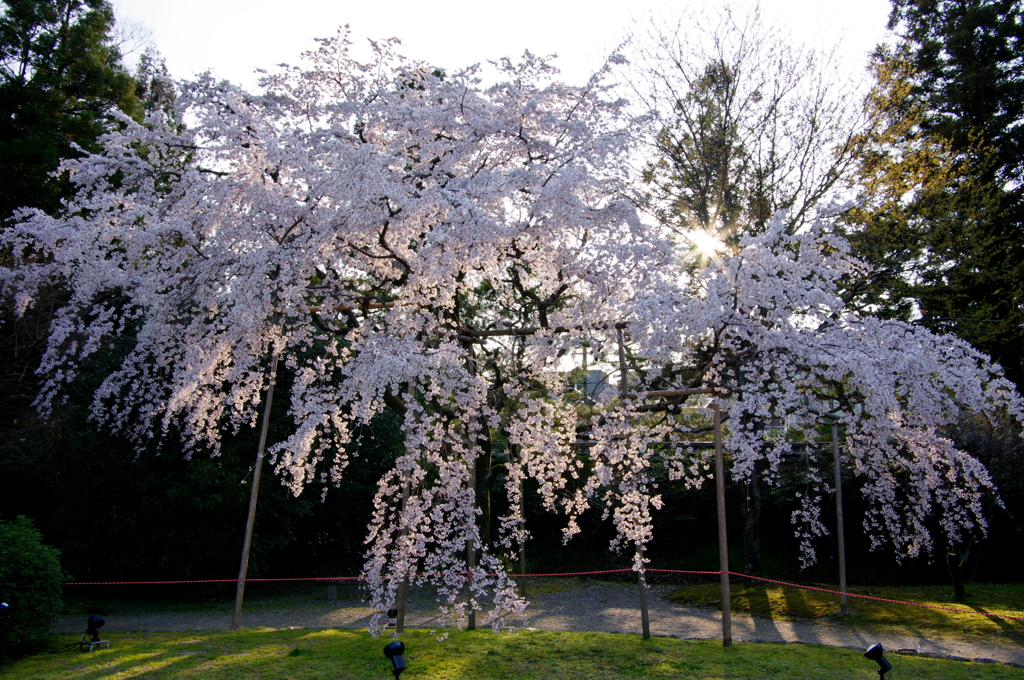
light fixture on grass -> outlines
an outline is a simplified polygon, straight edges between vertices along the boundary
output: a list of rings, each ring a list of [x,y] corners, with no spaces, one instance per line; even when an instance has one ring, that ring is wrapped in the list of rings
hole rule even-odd
[[[884,658],[883,654],[884,650],[881,644],[876,643],[868,648],[864,654],[865,657],[878,663],[879,667],[878,673],[881,680],[884,680],[885,673],[893,668],[891,664]]]
[[[384,654],[391,660],[393,667],[394,680],[398,680],[399,676],[406,668],[406,664],[403,657],[404,651],[404,644],[400,641],[394,641],[384,647]]]
[[[0,602],[0,637],[4,634],[5,630],[5,626],[6,620],[11,608],[9,604],[5,602]]]
[[[88,620],[88,626],[85,635],[91,635],[91,642],[99,642],[100,640],[98,631],[105,623],[104,619],[96,615],[91,615]]]

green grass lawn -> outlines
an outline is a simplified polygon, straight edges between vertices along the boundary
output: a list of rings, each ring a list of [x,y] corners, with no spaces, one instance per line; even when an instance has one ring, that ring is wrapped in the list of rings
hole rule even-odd
[[[849,614],[847,620],[861,627],[879,627],[934,631],[941,634],[987,637],[997,635],[1013,641],[1024,642],[1024,622],[995,617],[986,614],[1006,614],[1024,617],[1024,585],[1002,585],[970,584],[966,589],[967,600],[963,604],[951,601],[952,588],[944,586],[850,587],[849,592],[877,597],[973,611],[969,614],[849,597],[848,603]],[[838,595],[788,587],[757,585],[747,588],[733,583],[730,594],[733,609],[773,620],[841,619]],[[693,606],[718,606],[722,597],[718,583],[681,587],[669,593],[668,598],[676,602]]]
[[[523,632],[495,634],[489,631],[453,632],[443,642],[424,630],[404,634],[408,667],[401,680],[615,680],[621,678],[757,678],[871,680],[877,677],[877,666],[855,650],[806,645],[741,644],[725,650],[716,641],[687,641],[665,638],[642,640],[639,636],[590,633]],[[223,632],[110,634],[111,650],[42,653],[0,669],[3,680],[195,679],[214,680],[391,680],[390,664],[381,651],[389,639],[370,637],[365,631],[300,629]],[[1024,669],[888,654],[895,668],[891,680],[929,679],[934,680],[1024,678]],[[78,638],[66,637],[53,642],[64,644]]]

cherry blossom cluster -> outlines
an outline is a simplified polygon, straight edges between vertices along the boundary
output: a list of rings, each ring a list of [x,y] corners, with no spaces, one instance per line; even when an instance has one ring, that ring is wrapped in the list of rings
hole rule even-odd
[[[177,100],[138,123],[127,118],[102,140],[104,150],[63,165],[79,192],[60,218],[31,212],[3,239],[26,265],[2,274],[22,311],[42,285],[64,285],[70,299],[53,321],[38,406],[46,414],[84,365],[122,340],[127,352],[94,395],[94,420],[137,440],[180,439],[186,455],[205,449],[217,454],[223,432],[256,425],[274,354],[290,374],[291,433],[269,449],[272,463],[296,494],[309,484],[335,482],[352,461],[352,430],[390,404],[404,413],[406,453],[380,484],[369,533],[366,571],[375,605],[386,611],[405,578],[433,581],[452,612],[483,607],[479,599],[488,592],[495,625],[523,606],[507,578],[486,576],[503,570],[479,526],[479,493],[472,480],[499,430],[523,452],[508,474],[552,480],[558,467],[546,439],[556,424],[555,411],[518,409],[515,404],[560,389],[559,359],[565,340],[549,329],[614,317],[631,290],[626,281],[645,258],[643,229],[627,201],[617,198],[626,171],[616,162],[634,138],[619,101],[596,78],[584,89],[561,85],[546,62],[530,55],[494,66],[494,85],[482,87],[477,69],[449,74],[398,58],[391,42],[378,44],[370,64],[354,59],[344,32],[306,56],[306,65],[268,76],[259,95],[207,76],[179,85]],[[521,327],[540,327],[537,337],[505,343],[466,339],[465,330]],[[508,549],[526,538],[517,509],[499,520]],[[456,601],[468,583],[469,600]]]
[[[828,219],[820,216],[794,233],[780,215],[764,233],[743,236],[736,247],[702,268],[665,268],[663,286],[681,281],[672,295],[658,294],[636,306],[633,337],[639,354],[700,370],[698,377],[686,373],[689,383],[718,388],[727,418],[725,447],[732,459],[732,478],[740,482],[755,473],[756,463],[764,460],[762,476],[770,482],[778,477],[780,463],[786,455],[800,457],[806,486],[800,494],[801,507],[793,515],[805,565],[814,561],[813,539],[828,533],[820,505],[830,491],[809,444],[819,440],[818,425],[838,421],[845,432],[844,458],[859,478],[870,509],[863,523],[875,546],[890,541],[901,555],[927,554],[935,543],[924,518],[936,512],[947,540],[986,531],[981,501],[996,490],[982,465],[940,435],[964,411],[998,419],[1002,413],[1021,420],[1021,400],[996,366],[963,341],[902,322],[862,316],[852,311],[843,298],[844,284],[862,274],[863,266],[850,257],[846,243],[836,235]],[[673,461],[673,476],[696,483],[707,465],[692,456]],[[790,435],[772,440],[763,435],[770,417],[786,422]]]

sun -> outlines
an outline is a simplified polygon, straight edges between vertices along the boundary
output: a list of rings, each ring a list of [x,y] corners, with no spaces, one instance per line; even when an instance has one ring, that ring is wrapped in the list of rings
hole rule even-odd
[[[702,255],[710,259],[714,259],[717,255],[725,249],[725,245],[720,239],[713,235],[702,229],[694,229],[684,234],[684,236]]]

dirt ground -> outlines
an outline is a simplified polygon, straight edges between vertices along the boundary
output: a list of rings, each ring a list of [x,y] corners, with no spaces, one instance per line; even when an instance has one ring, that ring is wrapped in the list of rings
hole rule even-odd
[[[735,642],[805,643],[864,649],[879,641],[886,650],[932,655],[983,663],[999,662],[1024,667],[1024,647],[1004,638],[938,638],[933,632],[907,629],[869,629],[850,623],[774,621],[733,613],[731,634]],[[633,584],[567,580],[563,583],[549,584],[528,594],[530,601],[525,622],[511,622],[521,628],[557,631],[587,631],[632,634],[641,634],[638,587]],[[233,603],[228,601],[186,605],[180,602],[139,602],[111,596],[97,602],[82,591],[81,602],[68,602],[70,613],[60,619],[54,628],[54,633],[77,634],[84,632],[86,616],[94,611],[106,618],[105,632],[225,630],[230,626]],[[337,586],[337,599],[329,599],[327,586],[309,584],[283,593],[255,594],[247,600],[242,617],[243,628],[366,628],[373,611],[365,606],[357,586]],[[652,635],[694,639],[718,638],[722,634],[720,613],[713,609],[685,607],[671,602],[664,597],[672,586],[651,586],[648,597]],[[424,590],[412,589],[407,610],[407,627],[435,629],[455,623],[441,620],[432,594]],[[486,623],[485,613],[478,615],[478,626]]]

